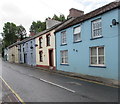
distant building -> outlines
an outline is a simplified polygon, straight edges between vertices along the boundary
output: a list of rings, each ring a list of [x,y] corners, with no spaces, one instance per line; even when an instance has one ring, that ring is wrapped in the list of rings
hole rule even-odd
[[[11,62],[15,63],[19,63],[18,54],[18,46],[19,42],[17,42],[13,44],[8,47],[8,61]]]

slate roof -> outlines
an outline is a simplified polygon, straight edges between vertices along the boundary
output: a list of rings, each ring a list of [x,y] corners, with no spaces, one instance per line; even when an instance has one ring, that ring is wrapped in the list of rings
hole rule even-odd
[[[79,23],[89,19],[102,14],[109,11],[120,7],[120,1],[116,2],[117,1],[113,2],[112,2],[95,10],[84,15],[76,18],[72,21],[71,21],[65,25],[61,26],[63,27],[58,27],[58,29],[54,32],[57,32],[61,30],[65,29],[69,27]]]

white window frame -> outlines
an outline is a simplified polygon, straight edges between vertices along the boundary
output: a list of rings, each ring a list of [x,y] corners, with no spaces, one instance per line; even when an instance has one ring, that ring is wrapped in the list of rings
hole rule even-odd
[[[61,64],[68,64],[68,50],[63,50],[61,51],[60,52]],[[63,63],[62,61],[63,58]]]
[[[66,31],[62,31],[64,32],[61,32],[61,44],[63,45],[67,44],[67,42]]]
[[[74,30],[73,30],[73,42],[78,42],[81,41],[81,26],[74,27]],[[80,28],[79,30],[77,30],[78,32],[75,32],[75,29],[77,29]],[[80,38],[76,39],[76,36],[78,36]],[[75,39],[76,39],[76,40]]]
[[[98,20],[92,21],[92,38],[95,38],[102,37],[102,20],[100,19],[96,19]]]
[[[90,66],[105,66],[105,47],[103,46],[99,46],[95,47],[90,47]],[[104,47],[103,54],[104,55],[100,55],[97,53],[99,53],[98,49],[102,47],[103,49]],[[92,64],[92,60],[91,62],[92,58],[93,57],[97,57],[97,63],[96,64]],[[91,55],[91,50],[92,48],[96,48],[96,55]],[[104,64],[99,64],[99,57],[103,57],[104,59]]]

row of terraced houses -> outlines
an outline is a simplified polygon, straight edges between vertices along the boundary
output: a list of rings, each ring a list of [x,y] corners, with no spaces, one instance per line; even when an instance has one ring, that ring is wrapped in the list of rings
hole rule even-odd
[[[72,8],[68,17],[69,19],[61,23],[61,22],[54,20],[50,19],[46,20],[46,24],[47,28],[46,30],[41,32],[21,41],[18,41],[8,47],[8,61],[11,62],[19,63],[23,63],[34,66],[47,68],[48,70],[52,69],[53,70],[60,70],[68,72],[78,73],[91,76],[100,77],[118,80],[119,74],[118,76],[118,72],[120,69],[120,62],[119,64],[120,54],[119,56],[120,50],[119,46],[120,42],[120,1],[116,1],[110,3],[95,10],[89,13],[85,14],[84,13],[83,11]]]

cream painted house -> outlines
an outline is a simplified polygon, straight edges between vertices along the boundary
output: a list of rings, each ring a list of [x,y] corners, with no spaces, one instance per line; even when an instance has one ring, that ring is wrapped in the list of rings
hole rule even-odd
[[[54,21],[55,23],[54,27],[52,22],[52,25],[51,27],[46,24],[49,24],[49,23],[45,24],[50,28],[48,28],[44,31],[39,33],[35,39],[36,45],[37,45],[36,50],[36,66],[40,67],[44,67],[50,69],[55,69],[56,64],[55,61],[56,63],[55,58],[55,37],[54,32],[56,27],[57,28],[60,24],[60,22],[58,22],[56,23],[54,19],[53,23]],[[50,20],[50,22],[51,23],[52,20]],[[49,20],[47,21],[48,23],[49,21]]]
[[[36,64],[37,66],[49,68],[51,66],[55,68],[55,41],[54,30],[52,30],[48,32],[44,34],[43,34],[36,38],[36,44],[38,44],[38,46],[36,48]]]
[[[18,56],[18,46],[17,46],[19,42],[17,42],[13,44],[8,47],[8,60],[9,62],[18,63],[19,62],[18,59],[19,61]]]

